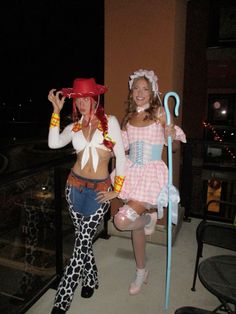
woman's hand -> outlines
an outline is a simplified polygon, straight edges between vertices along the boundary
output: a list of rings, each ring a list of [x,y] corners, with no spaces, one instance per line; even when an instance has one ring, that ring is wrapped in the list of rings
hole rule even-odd
[[[174,140],[176,136],[176,132],[173,124],[169,124],[171,125],[166,125],[164,131],[165,135],[165,139],[166,139],[170,136],[172,139],[173,140]]]
[[[97,196],[96,200],[100,203],[104,203],[102,202],[108,201],[112,199],[117,197],[118,195],[118,193],[114,191],[101,191],[97,193]]]
[[[54,109],[54,113],[55,113],[59,114],[63,107],[65,102],[65,97],[60,97],[62,93],[61,91],[57,91],[55,94],[56,89],[51,89],[49,92],[48,96],[48,100],[52,103]]]

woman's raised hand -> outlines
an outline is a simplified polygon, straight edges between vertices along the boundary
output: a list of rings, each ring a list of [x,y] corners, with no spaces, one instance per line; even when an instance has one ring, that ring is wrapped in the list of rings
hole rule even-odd
[[[164,131],[165,137],[167,141],[167,138],[170,136],[172,139],[173,141],[176,137],[176,131],[174,127],[174,124],[169,124],[171,125],[166,125]]]
[[[48,100],[52,103],[54,109],[54,113],[58,113],[59,114],[63,107],[65,102],[65,96],[61,97],[62,93],[61,91],[57,91],[56,93],[56,89],[51,89],[49,92],[48,96]]]

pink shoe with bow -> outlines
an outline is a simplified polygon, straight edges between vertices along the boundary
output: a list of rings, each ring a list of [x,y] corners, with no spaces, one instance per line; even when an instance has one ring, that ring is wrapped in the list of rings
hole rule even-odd
[[[129,294],[131,295],[135,295],[139,293],[141,289],[143,283],[147,284],[148,280],[148,277],[149,271],[145,269],[137,269],[136,274],[136,276],[135,281],[130,284],[129,290]]]

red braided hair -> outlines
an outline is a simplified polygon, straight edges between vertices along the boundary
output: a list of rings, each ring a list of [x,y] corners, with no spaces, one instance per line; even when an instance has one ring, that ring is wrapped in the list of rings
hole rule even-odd
[[[105,138],[107,136],[105,136],[108,132],[108,120],[106,114],[105,116],[104,108],[102,106],[98,106],[98,107],[95,114],[96,116],[99,120],[101,124],[103,134],[104,140],[103,138],[103,143],[108,149],[112,150],[114,146],[114,142],[111,141],[113,140],[109,140]]]

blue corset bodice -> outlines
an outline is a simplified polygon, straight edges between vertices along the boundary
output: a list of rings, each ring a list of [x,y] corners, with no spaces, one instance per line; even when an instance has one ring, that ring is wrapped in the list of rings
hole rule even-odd
[[[129,154],[128,158],[135,164],[139,165],[143,165],[151,161],[161,160],[162,155],[163,145],[161,144],[150,144],[143,141],[137,141],[135,142],[130,144],[129,149]]]

